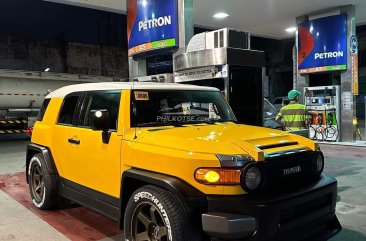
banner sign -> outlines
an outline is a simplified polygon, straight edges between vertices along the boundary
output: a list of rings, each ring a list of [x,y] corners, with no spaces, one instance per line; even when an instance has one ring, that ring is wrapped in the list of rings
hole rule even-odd
[[[359,89],[358,72],[358,54],[351,54],[351,65],[352,65],[351,69],[351,73],[352,89],[352,94],[355,95],[359,95]]]
[[[211,66],[183,71],[177,72],[175,74],[175,82],[184,82],[189,81],[200,80],[218,78],[224,78],[228,76],[228,69],[227,65],[223,65],[225,66]]]
[[[347,69],[347,17],[344,13],[340,15],[332,16],[302,22],[298,27],[298,70],[300,74],[326,71],[345,70]]]
[[[127,0],[127,22],[128,44],[128,52],[130,57],[136,54],[146,52],[162,49],[170,48],[178,46],[178,5],[177,0]]]

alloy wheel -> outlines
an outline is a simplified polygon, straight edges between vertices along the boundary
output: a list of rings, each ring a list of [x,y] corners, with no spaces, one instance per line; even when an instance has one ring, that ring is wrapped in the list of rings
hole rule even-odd
[[[40,165],[37,163],[38,164],[34,164],[31,171],[31,185],[33,196],[36,202],[39,203],[42,201],[44,194],[45,189],[43,173]]]
[[[137,207],[132,219],[132,233],[135,241],[168,241],[168,230],[161,213],[155,206],[149,203],[142,203]]]

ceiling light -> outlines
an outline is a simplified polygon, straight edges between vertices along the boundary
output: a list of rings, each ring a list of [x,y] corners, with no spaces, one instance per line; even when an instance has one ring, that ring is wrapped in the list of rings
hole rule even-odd
[[[214,13],[213,17],[218,19],[222,19],[227,17],[230,16],[226,13],[224,12],[220,12],[215,14]]]
[[[298,29],[295,27],[290,27],[286,29],[286,33],[287,32],[291,33],[296,31]]]
[[[50,68],[47,68],[43,71],[48,72],[50,71]]]
[[[147,0],[143,0],[142,2],[142,6],[145,7],[146,7],[148,3],[147,4]]]

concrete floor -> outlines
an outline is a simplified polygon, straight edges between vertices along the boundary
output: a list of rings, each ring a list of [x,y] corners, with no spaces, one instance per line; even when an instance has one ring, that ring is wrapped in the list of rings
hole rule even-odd
[[[325,172],[332,175],[337,179],[338,183],[337,215],[342,225],[343,229],[340,234],[333,238],[332,241],[357,241],[366,240],[366,191],[365,187],[366,183],[366,147],[354,147],[334,145],[322,145],[321,148],[326,157],[326,165]]]
[[[1,191],[0,192],[0,240],[22,240],[47,241],[52,240],[59,241],[68,240],[65,236],[58,232],[56,230],[41,219],[36,216],[29,210]],[[21,141],[3,142],[0,142],[0,175],[4,174],[20,172],[25,170],[24,160],[25,156],[26,141]],[[25,228],[20,233],[20,225]]]
[[[366,241],[366,191],[365,187],[366,183],[366,147],[346,147],[335,145],[322,145],[322,149],[326,157],[326,165],[325,172],[330,174],[336,177],[338,181],[338,193],[337,214],[343,227],[342,232],[335,237],[330,241]],[[35,240],[39,241],[60,240],[87,240],[80,238],[72,238],[59,231],[39,216],[32,212],[16,201],[4,192],[0,190],[0,240],[19,240],[30,241]],[[0,141],[0,175],[23,172],[25,168],[24,164],[25,156],[25,152],[27,141]],[[122,240],[123,233],[114,236],[98,239],[105,241]],[[94,229],[91,225],[88,229]]]

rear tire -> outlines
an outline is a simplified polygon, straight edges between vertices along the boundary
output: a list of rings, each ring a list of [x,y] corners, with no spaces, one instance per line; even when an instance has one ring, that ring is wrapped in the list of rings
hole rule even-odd
[[[53,175],[49,173],[46,167],[46,162],[41,154],[35,154],[30,161],[29,166],[27,173],[28,176],[30,193],[33,203],[37,208],[45,210],[54,208],[57,204],[57,175]]]
[[[192,220],[190,220],[189,208],[185,202],[170,192],[158,187],[152,186],[144,186],[133,193],[129,200],[126,208],[124,224],[125,241],[201,241],[202,239],[196,225],[192,225]]]

